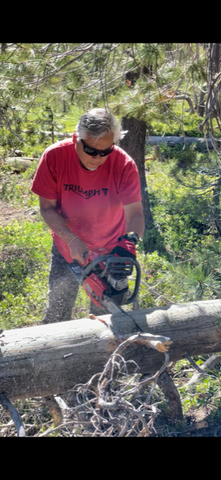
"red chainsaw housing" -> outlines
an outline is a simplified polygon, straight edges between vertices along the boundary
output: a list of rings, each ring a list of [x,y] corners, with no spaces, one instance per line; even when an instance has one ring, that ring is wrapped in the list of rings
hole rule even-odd
[[[105,281],[101,279],[100,279],[93,273],[91,273],[85,280],[83,283],[83,288],[89,297],[93,302],[93,303],[99,307],[101,307],[101,301],[103,293],[108,287]]]
[[[102,297],[104,291],[109,289],[109,287],[105,280],[98,277],[95,272],[87,276],[83,282],[83,288],[88,296],[93,302],[97,306],[101,308]],[[105,249],[101,248],[95,251],[89,251],[87,255],[85,260],[84,267],[85,268],[92,262],[98,258],[110,253]],[[134,245],[130,242],[127,242],[124,238],[121,242],[122,248],[121,246],[120,251],[113,252],[113,256],[117,257],[121,256],[121,249],[124,256],[128,251],[128,256],[133,256],[133,249],[135,249]],[[102,272],[106,267],[105,262],[100,261],[97,265],[98,269]]]
[[[102,305],[100,305],[103,293],[108,287],[105,281],[101,279],[99,279],[97,275],[94,273],[92,273],[84,280],[83,285],[83,289],[84,289],[86,293],[96,306],[100,307]],[[95,251],[89,251],[86,258],[84,266],[85,267],[93,261],[100,257],[109,253],[106,249],[102,248],[99,249]],[[101,261],[98,265],[101,270],[104,270],[105,266],[106,265],[102,262]]]

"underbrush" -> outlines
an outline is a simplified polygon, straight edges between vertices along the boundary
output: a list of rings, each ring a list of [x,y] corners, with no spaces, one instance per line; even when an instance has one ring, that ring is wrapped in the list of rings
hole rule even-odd
[[[194,153],[194,162],[190,161],[185,169],[182,168],[189,156],[169,156],[167,150],[163,162],[150,157],[147,163],[147,182],[154,222],[152,230],[147,233],[151,247],[149,253],[144,254],[142,241],[138,244],[137,255],[142,273],[139,295],[139,304],[141,309],[185,302],[221,298],[221,241],[214,226],[212,189],[206,189],[207,182],[214,181],[214,177],[210,175],[202,177],[203,168],[209,167],[210,158]],[[0,199],[23,208],[36,207],[36,213],[32,221],[13,222],[4,227],[0,226],[0,259],[2,267],[0,271],[0,329],[7,329],[39,324],[46,308],[51,245],[52,241],[49,230],[38,213],[38,198],[29,191],[34,172],[33,168],[18,176],[9,169],[2,169]],[[221,403],[219,369],[217,367],[212,376],[207,376],[194,386],[190,388],[186,386],[194,371],[185,359],[173,366],[171,374],[180,394],[185,419],[182,425],[170,426],[166,419],[167,405],[160,390],[156,391],[161,413],[156,423],[156,436],[187,436],[192,435],[188,421],[188,416],[194,422],[200,410],[207,416],[207,426],[214,425],[211,435],[218,436]],[[53,424],[53,420],[43,403],[37,400],[29,401],[17,404],[27,419],[31,434],[43,434],[44,430]],[[84,291],[80,289],[71,318],[81,318],[88,315],[90,302]],[[61,430],[57,435],[70,436],[70,432]],[[9,423],[2,412],[0,423]],[[130,278],[130,287],[133,291],[135,278]],[[15,435],[12,425],[6,435]],[[198,364],[205,360],[200,357],[195,359]],[[198,170],[194,172],[194,163]]]
[[[221,293],[221,240],[214,229],[212,206],[212,192],[204,189],[207,181],[211,180],[210,175],[202,176],[202,170],[215,168],[215,159],[198,153],[191,147],[184,152],[178,148],[175,152],[164,146],[162,150],[164,162],[160,161],[153,157],[153,149],[148,148],[148,159],[146,163],[148,168],[147,179],[148,189],[154,220],[154,227],[146,233],[150,247],[149,253],[144,254],[142,240],[137,246],[137,256],[141,266],[142,275],[139,296],[140,309],[174,303],[219,298]],[[35,207],[35,215],[32,221],[15,222],[0,228],[1,249],[0,254],[3,267],[0,274],[1,278],[0,295],[1,306],[0,321],[4,328],[26,324],[38,323],[43,314],[47,299],[47,291],[51,241],[49,229],[41,219],[38,208],[38,197],[30,191],[31,184],[35,169],[33,165],[23,173],[15,176],[11,168],[3,166],[1,170],[1,181],[0,198],[16,206],[27,208]],[[73,318],[80,318],[88,313],[89,301],[84,291],[80,290],[73,313]],[[130,278],[131,291],[134,285],[134,279]],[[182,166],[177,168],[182,159]]]
[[[17,222],[15,221],[4,228],[0,226],[0,240],[2,247],[0,254],[2,266],[0,273],[0,327],[4,329],[14,328],[38,322],[41,317],[46,304],[51,238],[50,233],[43,222]]]

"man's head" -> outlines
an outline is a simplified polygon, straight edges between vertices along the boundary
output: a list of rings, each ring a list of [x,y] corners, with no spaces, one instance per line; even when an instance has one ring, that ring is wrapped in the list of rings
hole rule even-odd
[[[105,108],[95,108],[85,113],[81,118],[77,126],[75,131],[77,138],[76,150],[79,156],[80,160],[84,167],[90,170],[95,170],[104,163],[107,157],[114,147],[114,143],[124,136],[126,132],[122,132],[119,124],[116,118]]]

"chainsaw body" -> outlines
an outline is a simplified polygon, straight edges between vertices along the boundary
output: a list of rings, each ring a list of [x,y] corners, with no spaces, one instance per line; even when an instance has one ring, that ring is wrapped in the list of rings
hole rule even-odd
[[[109,299],[117,306],[132,303],[136,298],[139,288],[141,275],[140,266],[136,259],[129,257],[122,257],[109,253],[104,249],[99,249],[96,251],[89,251],[86,257],[85,263],[82,267],[78,262],[75,261],[70,265],[71,269],[78,281],[94,304],[101,308],[103,307],[107,308],[107,299],[109,311]],[[132,273],[134,266],[136,270],[136,278],[133,293],[129,292],[128,283],[128,278]]]

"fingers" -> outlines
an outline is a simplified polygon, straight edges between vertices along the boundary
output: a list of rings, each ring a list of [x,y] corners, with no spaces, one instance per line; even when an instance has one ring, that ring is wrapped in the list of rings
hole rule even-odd
[[[85,259],[89,250],[86,244],[79,239],[75,239],[77,240],[70,246],[70,253],[73,259],[76,259],[79,263],[83,265],[85,261]]]
[[[80,254],[80,258],[79,262],[83,265],[85,262],[85,260],[89,250],[85,251],[82,252],[82,250]]]

